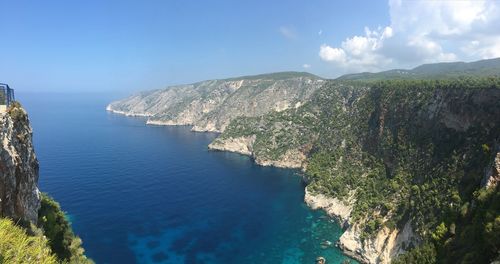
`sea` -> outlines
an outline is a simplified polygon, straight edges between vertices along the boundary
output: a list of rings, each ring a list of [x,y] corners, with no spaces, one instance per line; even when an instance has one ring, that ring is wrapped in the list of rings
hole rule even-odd
[[[113,94],[101,93],[19,93],[17,98],[28,112],[32,127],[35,150],[40,163],[39,187],[59,202],[72,224],[74,232],[82,238],[86,254],[97,263],[280,263],[314,263],[317,256],[324,256],[328,263],[358,263],[344,255],[334,246],[342,231],[337,223],[322,212],[309,209],[303,201],[305,184],[300,171],[259,166],[250,157],[238,154],[208,150],[207,146],[219,134],[192,132],[188,126],[146,126],[144,118],[127,117],[107,112],[105,106],[119,97]]]

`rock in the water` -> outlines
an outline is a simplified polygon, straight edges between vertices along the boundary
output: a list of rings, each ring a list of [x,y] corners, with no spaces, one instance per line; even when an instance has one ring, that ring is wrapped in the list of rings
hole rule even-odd
[[[316,264],[324,264],[326,263],[326,259],[325,258],[320,256],[321,257],[317,257],[316,260]]]

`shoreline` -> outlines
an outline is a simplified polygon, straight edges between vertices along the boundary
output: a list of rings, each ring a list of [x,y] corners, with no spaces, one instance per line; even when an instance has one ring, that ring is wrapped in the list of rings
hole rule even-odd
[[[139,113],[134,113],[123,111],[112,109],[111,105],[107,105],[106,110],[106,111],[117,114],[123,115],[129,117],[148,117],[152,116],[151,114]]]
[[[349,216],[352,209],[336,198],[332,198],[328,197],[323,194],[313,194],[307,189],[308,183],[306,176],[302,174],[302,179],[306,185],[304,188],[304,202],[310,210],[322,210],[327,215],[335,220],[342,230],[341,238],[349,228]],[[212,151],[231,152],[250,157],[255,164],[266,167],[273,167],[285,169],[299,170],[304,172],[307,165],[305,161],[305,155],[301,153],[303,156],[299,164],[295,163],[291,164],[286,162],[274,161],[265,161],[259,159],[254,156],[252,147],[255,137],[231,139],[230,146],[226,147],[214,140],[206,147]],[[368,263],[365,258],[346,248],[341,245],[336,247],[338,247],[344,255],[353,259],[361,263]],[[133,113],[115,110],[108,105],[106,109],[107,111],[129,117],[150,117],[151,115],[140,113]],[[194,126],[190,124],[178,124],[166,121],[153,121],[147,120],[145,125],[160,126]],[[213,133],[210,131],[202,131],[190,129],[192,132]],[[340,242],[340,236],[337,242],[337,246]]]

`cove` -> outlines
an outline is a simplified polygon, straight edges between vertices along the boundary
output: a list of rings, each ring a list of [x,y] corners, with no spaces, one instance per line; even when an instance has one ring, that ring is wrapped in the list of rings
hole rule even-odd
[[[313,263],[317,256],[325,256],[329,263],[339,263],[349,259],[333,246],[322,248],[320,243],[326,240],[335,242],[343,232],[338,225],[321,211],[312,211],[303,202],[304,184],[297,171],[258,166],[248,157],[232,153],[209,151],[206,146],[218,135],[211,133],[193,133],[188,127],[146,126],[144,119],[126,117],[106,112],[105,105],[117,97],[106,94],[21,94],[17,97],[27,110],[34,132],[34,142],[40,165],[40,189],[54,197],[68,213],[75,231],[83,240],[87,255],[99,263]]]

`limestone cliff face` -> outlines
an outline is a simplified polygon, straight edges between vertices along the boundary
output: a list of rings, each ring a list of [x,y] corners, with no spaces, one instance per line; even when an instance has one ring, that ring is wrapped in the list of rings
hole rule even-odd
[[[500,144],[498,144],[494,146],[494,148],[493,155],[491,164],[492,165],[487,168],[481,184],[482,186],[488,188],[496,186],[500,183]]]
[[[423,80],[378,83],[327,81],[305,75],[293,75],[277,78],[268,75],[204,82],[141,94],[109,105],[108,110],[123,114],[149,116],[148,124],[167,125],[192,125],[194,131],[217,131],[223,133],[209,145],[209,149],[235,152],[250,156],[260,165],[303,169],[308,183],[304,200],[312,209],[322,209],[340,222],[345,231],[338,243],[345,253],[365,263],[390,263],[396,256],[421,244],[443,216],[443,212],[455,206],[457,191],[467,189],[467,194],[459,198],[465,202],[470,201],[473,190],[487,186],[497,185],[500,180],[500,153],[498,133],[500,122],[500,84],[497,79]],[[483,163],[485,153],[492,154],[487,169]],[[426,201],[432,201],[433,210],[428,210]],[[456,180],[449,175],[459,175]]]
[[[338,220],[341,225],[345,230],[339,240],[338,245],[346,254],[365,263],[388,263],[398,255],[405,252],[408,248],[417,245],[421,242],[421,238],[413,232],[411,222],[407,222],[402,229],[390,229],[386,227],[382,228],[373,236],[362,240],[362,229],[359,223],[352,220],[351,215],[355,201],[355,191],[351,191],[348,198],[341,200],[338,198],[330,197],[317,193],[313,193],[306,188],[304,200],[307,205],[313,209],[323,209],[329,216]]]
[[[308,190],[306,186],[305,191],[304,201],[311,209],[316,210],[320,209],[325,211],[329,216],[335,218],[341,225],[345,229],[349,227],[350,223],[350,219],[354,201],[353,199],[355,191],[350,192],[350,197],[344,200],[339,199],[334,197],[329,197],[323,194],[319,193],[314,193]]]
[[[254,151],[254,147],[256,136],[252,135],[247,137],[227,138],[219,138],[210,143],[208,147],[209,149],[214,150],[234,152],[253,157],[256,163],[263,166],[272,166],[282,168],[305,168],[305,162],[307,158],[304,153],[297,149],[292,149],[288,150],[282,155],[278,158],[269,158],[258,155],[256,155]]]
[[[0,216],[5,217],[9,217],[15,220],[19,220],[28,221],[36,224],[40,205],[40,194],[38,188],[38,176],[39,167],[32,143],[32,130],[25,110],[20,107],[12,107],[9,112],[0,114],[0,138],[1,142],[0,149]]]
[[[360,200],[370,200],[365,196],[360,198],[359,194],[365,192],[367,175],[378,175],[382,192],[393,189],[382,197],[395,206],[414,197],[412,191],[402,191],[402,184],[416,188],[424,182],[432,182],[432,178],[445,178],[447,174],[431,171],[436,167],[447,166],[453,158],[460,157],[461,167],[452,170],[465,171],[474,169],[472,185],[495,186],[500,180],[500,149],[498,143],[498,130],[500,122],[500,89],[487,87],[426,89],[418,83],[411,89],[404,91],[387,87],[353,87],[340,83],[331,82],[331,86],[323,86],[304,106],[255,118],[236,118],[210,146],[215,149],[234,151],[252,156],[257,163],[267,165],[282,165],[292,168],[298,167],[304,169],[309,181],[304,200],[312,209],[322,209],[338,220],[345,230],[338,243],[345,253],[364,263],[389,263],[397,256],[422,243],[425,234],[414,219],[420,219],[418,209],[408,208],[406,212],[410,217],[399,220],[396,226],[389,227],[384,224],[391,220],[395,213],[380,206],[367,206],[360,212]],[[382,225],[366,237],[366,223],[378,218]],[[490,162],[486,169],[474,156],[483,153],[491,153]],[[332,181],[348,190],[340,195],[332,195],[332,191],[328,189]],[[391,187],[391,178],[397,177],[400,172],[407,173],[396,187]],[[375,158],[375,162],[362,159],[363,154]],[[253,139],[245,142],[235,141],[242,136]],[[460,183],[448,183],[451,188],[460,188]],[[452,195],[446,194],[441,197],[447,200],[451,201]],[[413,153],[425,153],[425,156],[415,157]],[[357,220],[352,218],[357,206]],[[294,159],[298,162],[282,162]],[[375,173],[373,167],[379,167]],[[427,201],[433,197],[424,197]]]
[[[299,107],[323,84],[323,80],[316,76],[306,73],[285,72],[281,73],[242,77],[231,79],[205,81],[193,84],[174,86],[159,90],[144,92],[132,96],[119,101],[113,102],[106,107],[108,111],[131,116],[144,116],[148,117],[147,123],[153,125],[191,125],[193,131],[203,131],[222,132],[234,118],[242,116],[260,116],[272,111],[283,111],[287,109]]]
[[[390,229],[386,227],[381,228],[374,236],[364,240],[360,239],[362,232],[359,224],[355,223],[346,230],[340,238],[339,243],[339,247],[348,255],[365,263],[389,263],[397,256],[413,246],[417,245],[421,242],[421,238],[413,232],[412,226],[411,222],[407,222],[402,229]]]
[[[247,137],[231,138],[227,140],[221,141],[223,140],[216,140],[209,144],[208,148],[214,150],[226,151],[238,153],[251,156],[253,155],[253,145],[255,141],[255,135]]]

